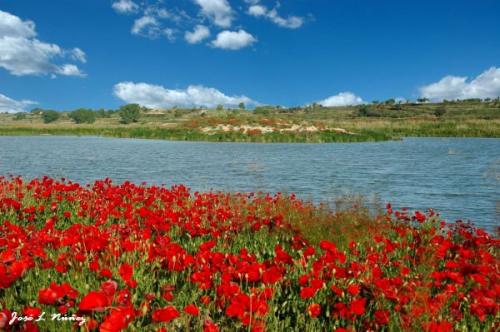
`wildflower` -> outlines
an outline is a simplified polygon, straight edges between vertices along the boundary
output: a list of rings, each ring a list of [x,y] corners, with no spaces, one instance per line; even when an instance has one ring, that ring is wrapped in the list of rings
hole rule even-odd
[[[310,305],[309,305],[307,309],[308,314],[313,318],[314,318],[318,317],[321,313],[321,305],[317,304],[318,303],[314,303]]]
[[[199,309],[193,304],[189,304],[184,308],[184,312],[190,315],[194,316],[198,316],[199,312]]]
[[[103,312],[109,304],[108,298],[105,293],[101,292],[92,291],[83,297],[79,304],[79,311],[92,311]]]
[[[167,306],[167,307],[160,309],[155,310],[152,315],[153,320],[157,322],[169,322],[178,317],[179,317],[179,313],[175,307],[171,306]]]

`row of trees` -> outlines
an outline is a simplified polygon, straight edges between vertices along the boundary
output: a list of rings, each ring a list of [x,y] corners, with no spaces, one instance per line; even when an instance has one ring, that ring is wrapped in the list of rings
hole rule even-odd
[[[92,124],[99,118],[110,118],[115,113],[119,114],[122,124],[128,124],[136,122],[140,119],[141,113],[147,109],[137,104],[127,104],[116,110],[105,110],[103,109],[95,110],[84,108],[80,108],[67,113],[67,116],[77,124]],[[53,110],[36,108],[31,111],[32,114],[41,116],[44,123],[51,123],[59,120],[64,113]],[[26,113],[18,113],[14,119],[19,120],[26,118]]]

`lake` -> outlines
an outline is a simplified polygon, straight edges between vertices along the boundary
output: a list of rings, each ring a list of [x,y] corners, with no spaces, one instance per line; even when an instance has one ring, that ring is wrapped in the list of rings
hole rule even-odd
[[[302,199],[334,204],[339,197],[362,194],[370,205],[390,202],[397,208],[421,209],[434,208],[449,222],[457,219],[470,220],[492,232],[500,223],[500,139],[454,138],[412,138],[396,141],[369,143],[285,144],[217,143],[83,137],[29,136],[25,137],[0,137],[0,175],[14,174],[29,178],[46,175],[58,178],[63,177],[83,183],[108,177],[118,182],[129,180],[137,183],[146,182],[150,184],[184,184],[195,190],[254,191],[295,193]]]

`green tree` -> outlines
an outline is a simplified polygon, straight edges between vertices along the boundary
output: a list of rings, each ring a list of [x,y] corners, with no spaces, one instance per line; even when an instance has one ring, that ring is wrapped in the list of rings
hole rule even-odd
[[[43,110],[42,114],[42,118],[44,123],[49,123],[57,121],[60,117],[60,113],[56,111],[52,110]]]
[[[96,111],[96,116],[99,118],[110,118],[113,112],[113,110],[110,110],[106,111],[106,110],[102,108]]]
[[[90,124],[95,122],[96,120],[96,113],[90,109],[80,108],[70,113],[69,116],[76,124],[88,123]]]
[[[19,112],[15,114],[14,119],[14,120],[18,121],[16,120],[21,120],[26,119],[26,113],[24,112]]]
[[[245,104],[242,102],[240,102],[238,106],[240,110],[244,110],[245,108]]]
[[[142,108],[140,105],[136,104],[126,104],[128,105],[121,106],[118,111],[120,117],[123,124],[129,124],[135,122],[139,120],[141,114]]]
[[[224,110],[224,105],[220,104],[219,103],[216,107],[217,112],[218,111],[220,111]]]

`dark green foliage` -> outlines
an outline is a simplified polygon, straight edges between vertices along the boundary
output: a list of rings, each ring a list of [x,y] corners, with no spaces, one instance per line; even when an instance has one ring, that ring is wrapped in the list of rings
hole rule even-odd
[[[381,116],[381,112],[377,110],[373,109],[366,105],[363,105],[358,109],[357,116],[362,117],[379,117]]]
[[[138,121],[141,115],[142,108],[140,105],[136,104],[126,104],[128,105],[121,106],[118,111],[119,115],[120,115],[121,121],[124,124],[128,124],[133,123]]]
[[[268,115],[275,110],[273,106],[258,106],[254,109],[254,113],[258,115],[263,115],[267,116]]]
[[[42,118],[44,123],[49,123],[57,121],[60,117],[60,113],[56,111],[52,110],[43,110],[42,113]]]
[[[23,112],[19,112],[15,114],[14,119],[15,121],[16,119],[16,121],[25,119],[27,115],[25,115],[27,114]]]
[[[444,115],[446,112],[446,108],[444,107],[439,107],[434,110],[434,114],[436,117],[440,117]]]
[[[101,108],[95,112],[97,117],[100,118],[111,118],[112,114],[116,111],[112,110],[110,110],[106,111],[105,109]]]
[[[78,124],[88,123],[89,124],[94,123],[96,119],[96,113],[90,109],[81,108],[74,111],[69,114],[69,117]]]

